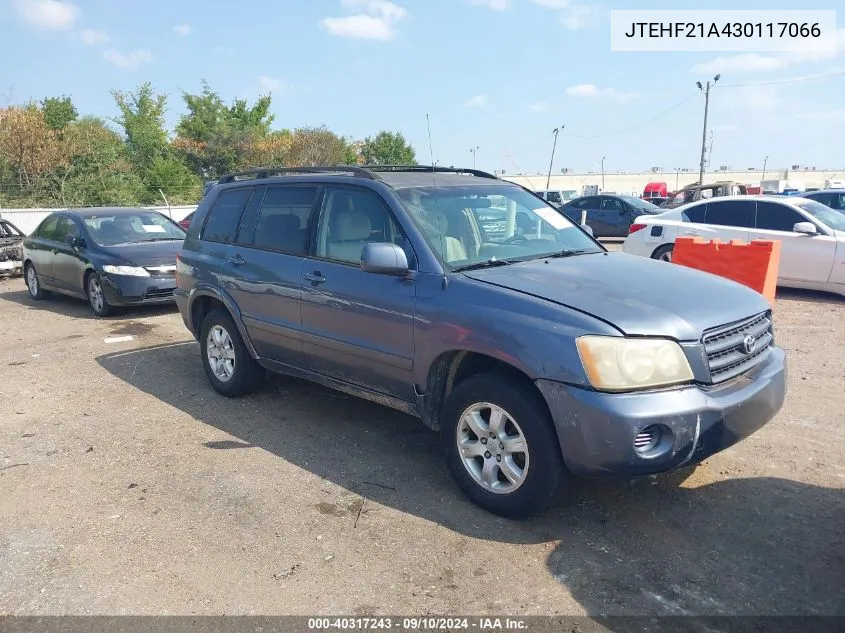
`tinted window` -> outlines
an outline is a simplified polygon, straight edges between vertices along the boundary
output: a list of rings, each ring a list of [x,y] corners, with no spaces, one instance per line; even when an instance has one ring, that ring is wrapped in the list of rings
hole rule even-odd
[[[604,210],[619,211],[619,212],[623,211],[625,207],[621,201],[615,198],[602,198],[601,203],[601,209]]]
[[[41,225],[38,230],[38,237],[49,240],[54,240],[56,235],[57,224],[60,216],[54,215],[47,218]]]
[[[550,202],[559,203],[561,202],[561,197],[558,191],[551,191],[546,194],[546,200]]]
[[[66,216],[62,216],[57,223],[54,240],[59,241],[65,241],[70,236],[78,236],[79,232],[77,226],[73,220]]]
[[[233,241],[239,224],[241,215],[254,189],[249,187],[223,191],[218,197],[208,215],[202,233],[202,240],[227,243]]]
[[[708,205],[704,204],[700,204],[687,209],[682,212],[682,214],[689,222],[698,223],[704,223],[705,219],[705,213]]]
[[[374,242],[391,242],[409,249],[403,232],[394,220],[390,211],[379,195],[372,191],[345,189],[336,189],[327,191],[323,213],[320,219],[318,231],[316,256],[359,265],[364,244]]]
[[[258,248],[264,248],[302,256],[307,254],[307,236],[310,216],[317,191],[316,187],[295,188],[291,187],[270,187],[267,191],[260,207],[253,245]]]
[[[771,202],[757,202],[757,220],[756,225],[758,229],[785,231],[792,232],[795,223],[807,221],[804,217],[796,211],[788,206]]]
[[[706,224],[738,227],[745,228],[754,228],[754,217],[755,205],[753,201],[731,200],[725,200],[717,202],[710,202],[707,206],[705,221]]]

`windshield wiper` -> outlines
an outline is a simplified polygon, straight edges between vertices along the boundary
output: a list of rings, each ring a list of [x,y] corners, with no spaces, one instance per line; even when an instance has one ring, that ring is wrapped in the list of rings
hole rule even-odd
[[[499,259],[494,257],[484,261],[462,266],[455,268],[455,272],[473,270],[508,265],[514,263],[513,261],[505,259]]]
[[[143,242],[151,242],[166,241],[170,241],[177,240],[181,241],[185,238],[175,237],[158,237],[154,238],[150,238],[145,240],[140,241]]]
[[[561,258],[575,256],[585,254],[592,254],[602,252],[591,249],[568,249],[570,250],[565,250],[545,256],[546,259],[553,258]]]

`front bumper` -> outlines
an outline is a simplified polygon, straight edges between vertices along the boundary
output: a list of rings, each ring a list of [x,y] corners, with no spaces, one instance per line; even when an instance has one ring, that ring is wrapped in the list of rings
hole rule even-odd
[[[564,461],[573,474],[585,477],[622,477],[652,474],[671,470],[690,463],[696,463],[746,438],[764,426],[781,408],[785,399],[787,370],[784,350],[774,346],[765,361],[747,373],[720,386],[692,386],[655,391],[620,394],[601,393],[547,380],[535,381],[549,406],[556,428]],[[669,431],[665,444],[654,454],[641,455],[634,450],[634,439],[642,430],[651,425],[660,425]]]
[[[108,304],[119,306],[170,303],[175,301],[173,293],[176,287],[175,276],[147,277],[108,274],[101,274],[101,279]]]

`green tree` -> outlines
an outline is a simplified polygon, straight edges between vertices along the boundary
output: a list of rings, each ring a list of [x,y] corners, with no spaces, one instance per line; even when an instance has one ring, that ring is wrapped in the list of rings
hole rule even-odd
[[[237,99],[228,107],[217,93],[203,80],[201,94],[183,93],[183,99],[188,111],[180,120],[176,128],[177,138],[174,146],[195,172],[205,178],[212,178],[250,166],[250,158],[255,156],[257,146],[265,146],[274,118],[270,111],[272,101],[269,95],[262,96],[251,106],[244,99]]]
[[[64,95],[60,97],[49,97],[41,101],[41,109],[44,115],[45,122],[50,129],[55,131],[62,130],[69,124],[77,119],[78,112],[69,96]]]
[[[360,151],[364,163],[375,165],[417,165],[415,151],[411,145],[407,143],[403,135],[398,132],[381,131],[374,137],[367,137],[362,144]]]
[[[112,95],[121,114],[113,120],[124,130],[130,161],[140,170],[148,169],[156,158],[166,155],[168,151],[168,139],[165,127],[164,115],[166,111],[166,95],[156,95],[150,82],[146,82],[133,92],[112,91]]]
[[[294,130],[292,135],[289,161],[285,164],[292,166],[312,166],[350,164],[356,162],[354,151],[351,151],[349,142],[332,131],[324,125],[317,127],[305,127]]]

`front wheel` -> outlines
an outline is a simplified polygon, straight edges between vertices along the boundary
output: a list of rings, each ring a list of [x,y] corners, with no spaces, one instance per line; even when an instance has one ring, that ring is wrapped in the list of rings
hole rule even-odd
[[[673,244],[667,244],[655,249],[651,257],[654,259],[667,262],[672,262],[672,254],[674,246]]]
[[[556,434],[549,413],[535,396],[513,381],[495,374],[479,374],[460,383],[448,396],[441,417],[441,439],[446,452],[447,467],[462,492],[477,505],[495,514],[514,519],[527,517],[546,509],[553,501],[563,482],[570,477],[563,463]]]
[[[91,273],[86,284],[89,304],[95,315],[99,317],[104,317],[109,315],[113,307],[108,303],[102,283],[101,278],[95,273]]]
[[[207,376],[215,390],[227,397],[238,397],[252,392],[259,385],[264,373],[263,369],[249,354],[229,313],[220,309],[211,311],[202,321],[200,340],[203,365]]]

